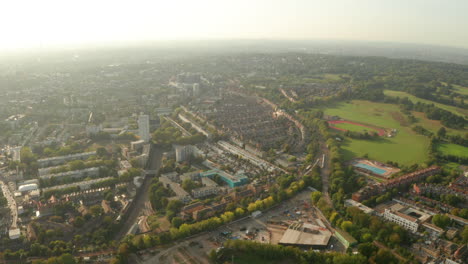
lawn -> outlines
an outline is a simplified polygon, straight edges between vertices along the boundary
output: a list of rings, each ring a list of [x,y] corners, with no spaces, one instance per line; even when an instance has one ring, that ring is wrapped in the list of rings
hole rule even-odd
[[[444,143],[442,144],[438,144],[437,146],[437,150],[443,154],[448,155],[452,155],[462,157],[468,157],[468,148],[460,145],[448,143]]]
[[[368,133],[373,132],[373,131],[378,132],[378,131],[371,128],[361,126],[347,123],[339,123],[335,124],[332,124],[331,126],[343,129],[354,132],[359,132],[361,133],[367,131]]]
[[[343,143],[344,157],[349,160],[355,157],[360,157],[367,153],[370,159],[374,159],[382,162],[393,161],[406,165],[424,162],[428,159],[428,151],[429,139],[412,131],[410,126],[405,126],[405,122],[400,121],[402,115],[398,106],[391,104],[377,103],[359,100],[355,100],[348,103],[343,102],[323,109],[325,114],[330,115],[336,115],[347,120],[387,128],[397,129],[397,135],[392,138],[382,137],[372,140],[346,139]]]
[[[398,97],[402,98],[406,97],[414,103],[419,102],[429,104],[434,104],[435,106],[461,116],[467,116],[468,114],[468,110],[463,109],[453,106],[443,104],[424,99],[422,99],[407,93],[406,92],[389,90],[385,90],[384,93],[385,95],[393,97]]]

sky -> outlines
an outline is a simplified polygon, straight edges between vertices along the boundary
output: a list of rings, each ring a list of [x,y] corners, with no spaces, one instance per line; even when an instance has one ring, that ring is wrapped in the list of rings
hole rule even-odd
[[[219,0],[68,0],[0,0],[0,50],[39,48],[61,46],[75,46],[95,44],[110,44],[145,41],[178,40],[242,39],[318,39],[376,41],[428,44],[468,48],[468,0],[462,0]]]

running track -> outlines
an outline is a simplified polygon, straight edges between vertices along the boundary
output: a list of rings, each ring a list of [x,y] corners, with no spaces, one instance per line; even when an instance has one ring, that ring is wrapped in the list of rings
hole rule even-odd
[[[346,123],[355,125],[365,127],[370,128],[374,130],[377,130],[379,136],[383,136],[386,134],[384,129],[379,128],[362,124],[350,121],[338,120],[334,121],[329,121],[327,122],[331,125],[330,127],[337,130],[343,131],[347,131],[346,129],[340,128],[333,126],[333,124]]]

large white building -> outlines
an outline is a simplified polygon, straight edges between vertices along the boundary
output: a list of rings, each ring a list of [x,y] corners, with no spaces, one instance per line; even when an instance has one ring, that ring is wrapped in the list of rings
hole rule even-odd
[[[138,120],[138,133],[141,139],[145,141],[143,142],[149,142],[150,138],[150,128],[149,115],[141,114],[140,113]]]
[[[427,221],[430,217],[430,215],[419,210],[418,209],[403,205],[398,203],[394,203],[394,204],[385,209],[382,216],[387,220],[393,222],[414,233],[417,233],[419,225]]]
[[[393,212],[389,209],[385,209],[384,215],[383,215],[386,220],[393,222],[399,225],[408,230],[412,231],[413,233],[417,232],[419,225],[418,221],[414,218],[404,214],[397,212]]]
[[[202,154],[202,152],[196,147],[192,145],[174,145],[175,152],[176,156],[176,161],[179,162],[183,162],[188,160],[192,157],[201,156]]]

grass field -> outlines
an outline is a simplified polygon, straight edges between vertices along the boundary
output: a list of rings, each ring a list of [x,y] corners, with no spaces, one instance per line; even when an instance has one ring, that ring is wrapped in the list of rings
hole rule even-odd
[[[424,113],[420,112],[413,112],[413,115],[419,120],[413,125],[419,125],[434,133],[438,133],[436,132],[443,126],[440,121],[436,120],[431,120],[427,118],[426,117]],[[464,136],[464,134],[468,132],[468,131],[464,130],[459,130],[448,128],[446,126],[447,133],[451,135],[458,134],[462,136]]]
[[[451,155],[463,157],[468,157],[468,148],[460,145],[448,143],[444,144],[438,144],[437,146],[437,150],[443,154],[447,155]]]
[[[451,106],[439,103],[424,99],[422,99],[407,93],[406,92],[389,90],[385,90],[384,93],[385,95],[393,97],[398,97],[402,98],[406,97],[414,103],[419,102],[429,104],[434,104],[435,106],[461,116],[467,116],[468,114],[468,110],[463,109],[453,106]]]
[[[379,131],[373,129],[357,125],[346,123],[336,123],[338,124],[333,124],[332,126],[350,131],[355,132],[359,132],[361,133],[366,131],[370,133],[374,131],[377,132]]]
[[[459,85],[453,85],[453,86],[457,92],[463,95],[468,95],[468,87],[464,87]]]
[[[390,104],[377,103],[359,100],[355,100],[349,103],[341,103],[334,106],[323,109],[325,114],[330,115],[336,115],[348,120],[381,127],[398,129],[396,136],[392,138],[382,137],[372,140],[362,140],[346,138],[343,143],[343,147],[345,159],[350,159],[368,154],[369,158],[377,160],[382,162],[393,161],[406,165],[424,162],[428,159],[428,151],[429,139],[412,131],[410,126],[405,126],[405,122],[399,119],[402,115],[398,106]]]

